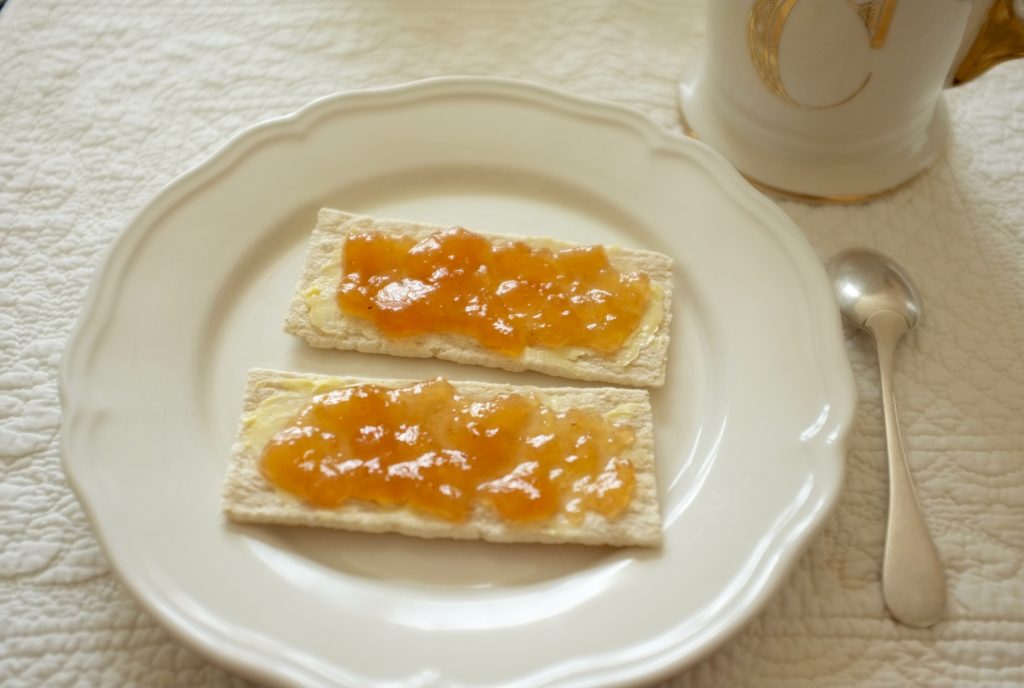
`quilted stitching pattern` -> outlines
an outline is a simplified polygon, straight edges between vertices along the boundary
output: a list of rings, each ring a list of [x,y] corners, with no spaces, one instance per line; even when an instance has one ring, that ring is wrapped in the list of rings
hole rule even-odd
[[[632,105],[677,131],[674,84],[701,37],[703,9],[699,0],[581,0],[571,3],[440,0],[431,3],[298,1],[294,2],[106,0],[89,3],[13,0],[0,13],[0,210],[0,652],[2,684],[220,686],[241,684],[168,636],[134,603],[113,576],[59,470],[57,369],[60,353],[98,259],[115,234],[162,185],[215,150],[231,133],[261,119],[286,113],[325,93],[454,73],[518,77]],[[950,572],[950,619],[931,631],[907,630],[886,619],[880,596],[879,575],[885,508],[885,467],[877,377],[868,339],[848,331],[848,345],[862,396],[845,491],[837,512],[766,612],[719,652],[668,684],[679,687],[752,686],[1021,685],[1024,681],[1024,206],[1024,64],[1016,62],[949,94],[955,132],[947,158],[908,189],[869,205],[839,209],[783,204],[823,258],[848,245],[867,244],[891,253],[914,274],[927,300],[926,318],[899,354],[898,386],[906,438],[924,508]]]

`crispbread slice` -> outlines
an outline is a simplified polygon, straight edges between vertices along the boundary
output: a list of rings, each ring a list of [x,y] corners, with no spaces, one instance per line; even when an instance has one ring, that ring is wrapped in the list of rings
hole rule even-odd
[[[312,346],[418,358],[433,357],[461,363],[500,368],[515,372],[531,370],[566,378],[636,386],[658,387],[664,385],[670,333],[672,290],[672,259],[660,253],[612,246],[606,248],[612,264],[619,269],[647,274],[656,290],[649,329],[636,334],[636,341],[629,341],[617,355],[607,356],[591,350],[528,349],[518,358],[491,351],[468,337],[443,333],[394,338],[384,335],[369,321],[347,315],[337,305],[335,294],[341,279],[341,255],[346,234],[354,230],[379,230],[421,238],[445,228],[436,225],[370,218],[330,209],[321,209],[309,246],[304,269],[295,291],[284,327],[286,332],[302,337]],[[558,249],[575,245],[550,239],[480,233],[492,241],[522,240],[531,245]],[[314,313],[309,299],[314,299],[317,305]]]
[[[461,395],[485,397],[508,392],[537,394],[552,409],[585,408],[605,414],[613,413],[614,421],[628,424],[634,431],[636,440],[626,456],[633,464],[637,481],[628,511],[613,520],[589,511],[579,525],[560,514],[545,522],[530,524],[507,524],[491,508],[480,505],[466,522],[454,523],[407,509],[383,508],[368,502],[350,501],[335,509],[315,508],[270,484],[259,472],[260,455],[274,428],[262,426],[253,412],[269,399],[277,410],[294,408],[295,413],[315,394],[334,388],[368,383],[393,387],[405,386],[415,381],[332,377],[257,369],[249,371],[242,418],[223,489],[223,510],[234,521],[290,525],[317,526],[376,533],[391,532],[426,538],[480,539],[499,542],[576,543],[589,545],[658,546],[661,540],[661,523],[655,477],[653,424],[648,392],[642,390],[614,388],[542,388],[475,382],[451,382]]]

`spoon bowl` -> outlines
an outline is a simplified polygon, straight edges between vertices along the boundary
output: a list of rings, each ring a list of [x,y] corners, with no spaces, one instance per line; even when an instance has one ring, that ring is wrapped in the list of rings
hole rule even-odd
[[[852,249],[837,256],[832,262],[830,270],[833,280],[835,295],[841,312],[845,318],[858,327],[864,328],[868,319],[877,312],[887,310],[898,313],[905,318],[910,329],[915,327],[921,315],[921,300],[911,278],[897,263],[883,254],[869,249]]]

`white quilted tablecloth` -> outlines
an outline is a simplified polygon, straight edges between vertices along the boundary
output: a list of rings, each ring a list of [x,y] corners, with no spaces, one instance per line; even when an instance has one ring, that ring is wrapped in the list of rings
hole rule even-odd
[[[702,35],[702,3],[684,0],[503,0],[289,0],[93,0],[12,0],[0,12],[0,611],[0,685],[219,686],[240,683],[173,639],[138,608],[111,573],[59,468],[57,366],[66,338],[101,253],[122,227],[161,186],[212,152],[240,127],[286,113],[326,93],[447,74],[499,75],[529,79],[634,106],[676,131],[675,82]],[[862,396],[844,495],[829,524],[765,612],[719,652],[670,682],[674,686],[1024,686],[1024,62],[1001,66],[980,81],[949,93],[955,133],[946,159],[908,189],[865,207],[833,208],[783,204],[824,259],[846,245],[866,244],[893,254],[915,275],[927,300],[926,320],[900,351],[897,380],[908,444],[922,502],[950,576],[949,619],[932,630],[909,630],[887,619],[878,581],[886,501],[886,475],[877,379],[869,340],[848,332],[848,345]]]

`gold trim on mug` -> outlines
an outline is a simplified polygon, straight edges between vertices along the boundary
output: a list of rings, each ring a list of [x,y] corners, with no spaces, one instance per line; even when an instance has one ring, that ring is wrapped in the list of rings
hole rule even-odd
[[[762,191],[796,201],[826,205],[847,205],[870,202],[893,194],[902,190],[917,180],[928,168],[918,171],[914,176],[887,189],[866,194],[826,195],[817,195],[788,191],[760,181],[743,173],[744,178],[754,186]]]

